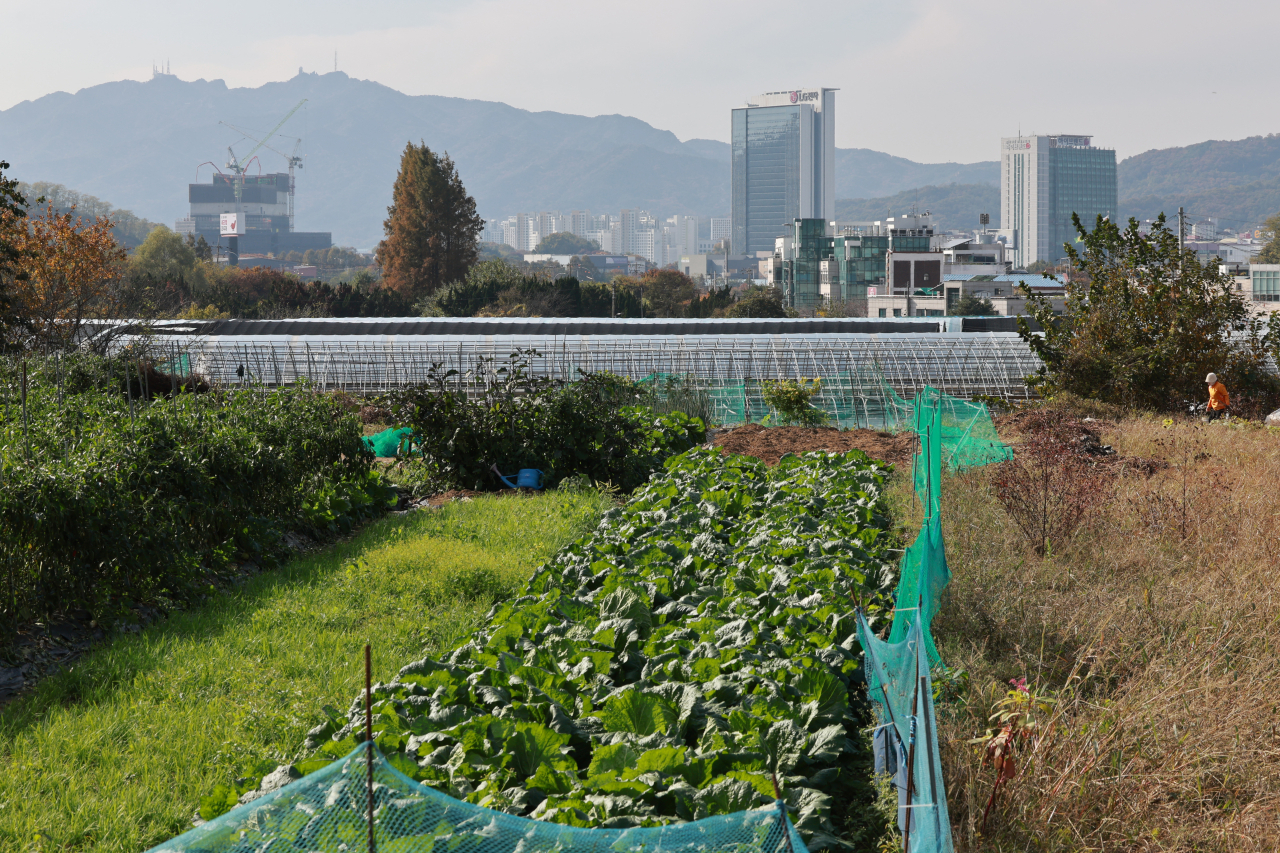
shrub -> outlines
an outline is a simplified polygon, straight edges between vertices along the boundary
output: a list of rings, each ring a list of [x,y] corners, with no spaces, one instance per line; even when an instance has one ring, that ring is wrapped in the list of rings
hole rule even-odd
[[[1034,332],[1021,320],[1019,332],[1043,364],[1029,383],[1045,392],[1069,391],[1079,396],[1155,410],[1176,411],[1188,400],[1205,399],[1204,375],[1212,371],[1221,375],[1232,393],[1258,412],[1280,401],[1280,387],[1265,366],[1267,335],[1260,320],[1250,317],[1247,306],[1228,275],[1200,264],[1193,251],[1182,249],[1161,216],[1148,234],[1140,233],[1134,219],[1124,228],[1100,216],[1091,232],[1073,214],[1081,248],[1065,245],[1073,270],[1062,315],[1055,314],[1049,300],[1021,285],[1029,310],[1044,332]]]
[[[797,424],[808,427],[821,426],[828,422],[828,413],[811,405],[811,399],[821,391],[821,380],[816,378],[812,380],[801,379],[797,381],[793,380],[767,381],[762,382],[762,396],[765,402],[774,412],[776,422],[781,425]]]
[[[482,357],[466,375],[433,364],[425,384],[391,395],[397,422],[411,428],[424,455],[420,465],[430,466],[432,487],[487,489],[501,486],[491,469],[495,465],[503,472],[534,467],[544,472],[548,486],[577,474],[631,491],[671,456],[705,440],[705,423],[677,411],[662,416],[641,405],[642,391],[630,382],[608,374],[584,374],[579,381],[566,382],[532,374],[529,367],[537,352],[521,349],[501,363]]]
[[[1100,469],[1080,447],[1081,430],[1071,428],[1075,422],[1061,412],[1040,410],[1024,422],[1024,442],[1015,446],[1013,458],[998,464],[994,470],[993,481],[997,498],[1037,554],[1043,555],[1062,546],[1111,493],[1112,474]]]
[[[0,573],[4,580],[3,612],[9,621],[83,608],[102,617],[134,602],[180,599],[202,591],[236,553],[258,558],[282,526],[327,531],[349,526],[352,518],[373,513],[392,496],[371,473],[372,456],[363,450],[358,422],[331,399],[304,389],[201,394],[139,400],[136,365],[126,383],[125,364],[82,356],[40,362],[30,374],[23,408],[19,362],[0,362],[0,484]]]

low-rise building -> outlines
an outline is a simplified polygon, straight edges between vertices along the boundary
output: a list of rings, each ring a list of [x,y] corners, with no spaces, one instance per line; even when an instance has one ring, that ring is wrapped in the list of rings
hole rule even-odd
[[[955,316],[955,308],[961,297],[967,295],[990,302],[996,313],[1002,316],[1014,316],[1026,314],[1026,298],[1020,293],[1019,284],[1024,283],[1037,295],[1047,297],[1054,311],[1061,311],[1065,303],[1065,290],[1063,282],[1037,274],[1019,273],[966,275],[946,274],[938,286],[912,289],[908,292],[890,291],[872,293],[868,298],[868,316],[873,317],[928,317]]]
[[[936,235],[930,214],[908,214],[875,222],[826,222],[814,219],[795,219],[787,235],[776,238],[773,258],[760,262],[761,273],[783,292],[785,304],[798,309],[815,309],[825,304],[859,302],[874,295],[909,297],[938,288],[946,275],[999,275],[1007,272],[1006,245],[997,235],[983,234],[944,239]]]
[[[1280,264],[1251,264],[1248,268],[1248,296],[1251,310],[1257,314],[1270,314],[1280,310]]]

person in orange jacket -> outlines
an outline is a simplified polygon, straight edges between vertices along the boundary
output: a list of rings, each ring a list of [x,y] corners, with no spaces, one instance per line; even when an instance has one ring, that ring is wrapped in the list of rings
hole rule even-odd
[[[1226,387],[1218,378],[1215,373],[1209,373],[1206,377],[1206,383],[1209,387],[1209,401],[1207,411],[1208,420],[1211,421],[1226,416],[1230,400]]]

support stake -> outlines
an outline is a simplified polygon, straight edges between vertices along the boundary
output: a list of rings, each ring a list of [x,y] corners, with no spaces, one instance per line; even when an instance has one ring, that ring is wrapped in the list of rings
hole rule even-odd
[[[371,645],[365,644],[365,703],[366,717],[365,721],[366,735],[366,741],[368,745],[367,762],[367,807],[368,829],[368,853],[376,853],[376,847],[374,833],[374,795],[373,780],[374,746],[372,731],[371,702]]]

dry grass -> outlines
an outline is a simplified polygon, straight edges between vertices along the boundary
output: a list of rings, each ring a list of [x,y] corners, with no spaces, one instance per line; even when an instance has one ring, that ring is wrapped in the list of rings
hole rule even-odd
[[[1273,851],[1280,848],[1280,553],[1280,434],[1256,428],[1164,422],[1155,418],[1127,418],[1102,435],[1122,455],[1164,459],[1170,466],[1149,476],[1118,474],[1114,499],[1059,553],[1037,558],[993,496],[987,471],[949,478],[944,504],[948,557],[955,578],[934,629],[945,662],[970,673],[952,701],[938,704],[957,850]],[[1037,744],[1019,756],[1020,775],[1004,789],[984,838],[979,822],[994,777],[967,740],[982,734],[992,706],[1019,676],[1059,702]]]

